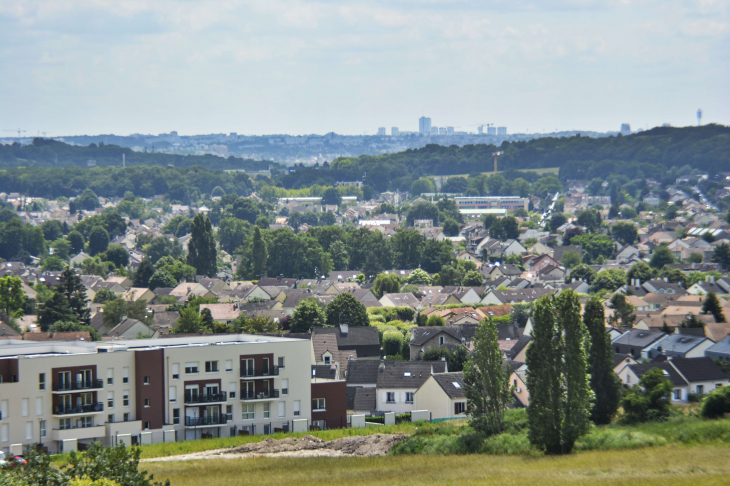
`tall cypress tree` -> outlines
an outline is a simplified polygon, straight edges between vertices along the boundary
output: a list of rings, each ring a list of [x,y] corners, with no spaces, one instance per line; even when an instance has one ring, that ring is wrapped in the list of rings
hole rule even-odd
[[[74,313],[79,323],[83,325],[90,325],[90,310],[88,306],[89,299],[87,299],[85,286],[74,270],[67,268],[60,276],[58,288],[53,291],[62,292],[67,300],[70,308]]]
[[[598,425],[610,423],[617,410],[621,396],[621,382],[613,370],[614,366],[610,335],[606,332],[604,308],[600,301],[594,297],[586,303],[583,321],[590,336],[590,347],[588,355],[591,388],[595,395],[595,403],[591,413],[591,420]]]
[[[217,255],[215,243],[215,237],[210,220],[208,218],[204,218],[202,214],[198,212],[191,223],[191,238],[188,245],[188,253],[187,260],[188,264],[196,268],[196,274],[201,275],[214,276],[217,272]]]
[[[252,244],[253,272],[253,279],[259,279],[265,276],[267,267],[268,255],[267,245],[262,236],[260,228],[257,225],[254,229]]]
[[[577,439],[588,431],[592,395],[588,380],[586,352],[588,335],[580,315],[580,303],[576,294],[568,288],[557,297],[544,297],[537,301],[533,315],[532,343],[527,351],[527,386],[530,393],[530,403],[527,409],[530,441],[550,454],[569,453]]]
[[[718,298],[715,293],[709,292],[706,296],[703,302],[702,309],[702,313],[705,314],[711,313],[715,317],[715,322],[722,323],[726,322],[726,318],[723,312]]]

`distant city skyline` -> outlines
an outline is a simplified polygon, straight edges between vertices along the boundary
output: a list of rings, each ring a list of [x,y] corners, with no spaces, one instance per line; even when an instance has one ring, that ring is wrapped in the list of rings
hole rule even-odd
[[[634,130],[670,124],[674,126],[696,125],[697,109],[703,109],[702,124],[730,122],[730,2],[714,0],[656,0],[632,1],[596,0],[498,0],[482,2],[435,0],[431,2],[360,0],[345,3],[278,0],[237,1],[233,0],[145,2],[130,0],[103,2],[36,0],[6,0],[0,3],[0,77],[2,137],[9,137],[17,127],[30,135],[160,134],[176,130],[182,135],[235,132],[248,135],[315,134],[375,135],[379,127],[397,127],[402,132],[419,132],[418,117],[430,117],[432,126],[475,132],[480,125],[506,126],[509,133],[536,133],[575,130],[603,132],[618,131],[624,122]]]

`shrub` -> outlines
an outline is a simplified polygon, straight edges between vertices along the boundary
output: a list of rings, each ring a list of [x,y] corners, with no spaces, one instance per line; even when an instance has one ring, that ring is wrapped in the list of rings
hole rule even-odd
[[[575,446],[579,450],[600,450],[623,449],[631,449],[659,445],[664,445],[668,442],[665,438],[635,431],[623,430],[618,430],[606,428],[599,429],[594,428],[590,433],[578,439]]]
[[[721,417],[726,413],[730,413],[730,387],[721,387],[707,394],[704,398],[701,410],[701,416],[703,417],[712,419]]]

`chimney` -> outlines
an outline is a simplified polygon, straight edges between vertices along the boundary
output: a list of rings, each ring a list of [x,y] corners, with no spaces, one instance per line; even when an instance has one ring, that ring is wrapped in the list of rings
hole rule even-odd
[[[385,369],[385,366],[383,361],[382,360],[379,366],[379,369],[378,369],[380,373],[383,373]]]

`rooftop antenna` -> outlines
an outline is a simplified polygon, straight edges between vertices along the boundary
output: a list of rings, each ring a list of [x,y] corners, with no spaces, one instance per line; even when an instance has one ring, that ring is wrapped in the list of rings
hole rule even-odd
[[[697,112],[696,117],[697,115],[698,126],[701,126],[702,110],[703,109],[698,109]]]

